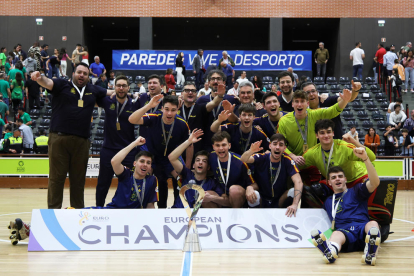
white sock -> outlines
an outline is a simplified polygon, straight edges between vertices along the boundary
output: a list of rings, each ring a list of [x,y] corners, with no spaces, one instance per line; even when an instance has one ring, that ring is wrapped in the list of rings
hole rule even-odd
[[[334,242],[331,241],[330,243],[336,251],[336,255],[338,255],[340,246],[339,245],[338,243]]]

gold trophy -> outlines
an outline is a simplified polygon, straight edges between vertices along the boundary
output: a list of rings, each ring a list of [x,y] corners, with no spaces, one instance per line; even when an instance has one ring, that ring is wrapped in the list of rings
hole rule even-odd
[[[187,229],[186,234],[183,250],[185,252],[201,252],[201,247],[199,241],[199,237],[195,221],[196,216],[202,204],[205,194],[205,192],[201,186],[196,184],[195,180],[190,180],[188,184],[181,187],[179,194],[184,207],[189,218],[189,221]],[[189,206],[187,199],[185,197],[185,192],[190,189],[196,190],[195,199],[196,197],[196,202],[192,211]]]

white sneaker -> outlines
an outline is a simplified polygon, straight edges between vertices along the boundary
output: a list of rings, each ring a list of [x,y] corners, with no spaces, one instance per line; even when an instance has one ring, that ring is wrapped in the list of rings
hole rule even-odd
[[[412,89],[409,91],[412,93],[414,93],[414,90]]]
[[[403,93],[407,93],[407,90],[402,90]]]

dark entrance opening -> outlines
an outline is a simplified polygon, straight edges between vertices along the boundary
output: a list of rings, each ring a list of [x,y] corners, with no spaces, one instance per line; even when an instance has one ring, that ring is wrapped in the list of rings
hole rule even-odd
[[[318,47],[319,42],[324,42],[325,46],[329,51],[330,58],[327,65],[326,76],[334,76],[335,72],[334,73],[338,45],[339,41],[339,29],[340,19],[338,18],[317,19],[299,18],[288,18],[283,20],[283,50],[312,50],[312,56],[314,55],[315,51]],[[316,65],[312,57],[313,71],[313,76],[316,76]]]

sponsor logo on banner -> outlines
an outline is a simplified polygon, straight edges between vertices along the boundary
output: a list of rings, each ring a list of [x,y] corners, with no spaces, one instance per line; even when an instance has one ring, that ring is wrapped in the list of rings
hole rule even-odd
[[[87,168],[86,176],[98,176],[99,174],[100,163],[100,159],[98,158],[89,158]]]
[[[227,51],[229,55],[234,61],[236,70],[257,70],[261,71],[266,70],[287,70],[290,66],[296,71],[312,71],[312,51]],[[156,50],[113,50],[112,59],[112,68],[115,70],[164,70],[175,67],[175,61],[179,51],[173,50],[168,51]],[[222,57],[222,51],[204,51],[203,57],[206,69],[210,65],[218,65],[219,61]],[[184,64],[187,70],[192,71],[192,62],[198,51],[184,51]]]
[[[189,218],[185,214],[184,209],[152,210],[125,210],[103,209],[88,209],[88,211],[70,210],[33,210],[32,218],[31,235],[29,241],[29,251],[70,250],[134,250],[165,249],[182,250]],[[242,249],[265,248],[293,248],[314,247],[308,240],[310,231],[315,228],[323,231],[329,228],[330,221],[325,211],[321,209],[300,209],[296,218],[289,218],[285,216],[286,209],[200,209],[199,216],[196,220],[201,246],[205,249]]]

